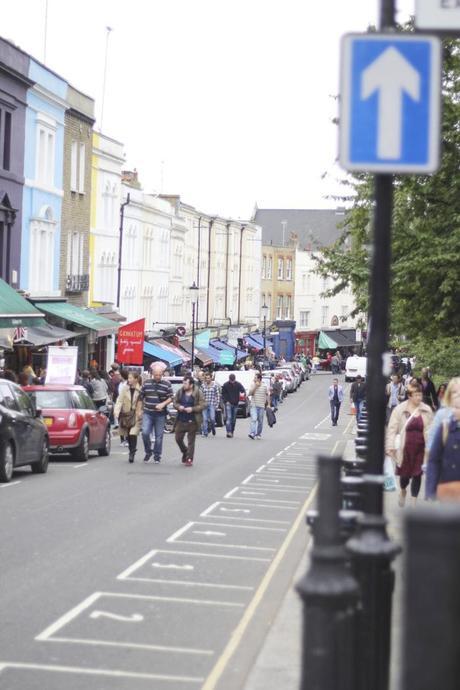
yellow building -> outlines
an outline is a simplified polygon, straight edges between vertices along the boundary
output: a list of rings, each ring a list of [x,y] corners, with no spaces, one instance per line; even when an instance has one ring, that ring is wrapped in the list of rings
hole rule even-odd
[[[277,320],[287,320],[293,318],[294,310],[293,304],[295,288],[294,282],[295,278],[295,247],[270,245],[262,245],[261,301],[261,305],[265,304],[268,308],[267,324]]]

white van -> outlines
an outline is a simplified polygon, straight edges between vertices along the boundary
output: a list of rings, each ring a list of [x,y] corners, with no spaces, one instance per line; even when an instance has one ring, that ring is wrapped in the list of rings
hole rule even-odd
[[[364,380],[366,378],[367,370],[367,357],[361,357],[354,355],[347,358],[345,368],[345,381],[347,382],[354,381],[359,374]]]

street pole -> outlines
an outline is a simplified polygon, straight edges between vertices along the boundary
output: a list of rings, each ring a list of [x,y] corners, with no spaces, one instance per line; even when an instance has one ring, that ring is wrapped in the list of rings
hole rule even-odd
[[[264,320],[263,337],[263,341],[264,355],[264,359],[266,355],[266,317],[264,314]]]
[[[121,278],[122,264],[122,257],[123,239],[124,217],[124,207],[130,203],[130,194],[128,191],[127,197],[125,202],[121,203],[120,208],[120,214],[119,237],[119,250],[118,263],[117,296],[116,303],[118,310],[120,307]]]
[[[369,311],[371,326],[368,344],[367,377],[367,391],[368,429],[366,461],[366,473],[364,480],[364,514],[359,522],[358,533],[348,543],[354,573],[361,586],[362,610],[359,620],[358,647],[360,655],[359,674],[357,690],[387,690],[389,678],[392,597],[394,586],[394,572],[390,564],[401,549],[388,538],[383,510],[383,474],[385,439],[385,386],[384,355],[388,348],[391,252],[391,235],[393,204],[393,179],[391,174],[375,174],[375,204],[373,230],[373,249],[369,285],[370,307]],[[395,30],[395,0],[380,0],[380,30],[390,32]]]
[[[196,305],[195,302],[192,302],[192,341],[191,362],[191,371],[193,376],[194,364],[194,346],[195,324],[195,309]]]

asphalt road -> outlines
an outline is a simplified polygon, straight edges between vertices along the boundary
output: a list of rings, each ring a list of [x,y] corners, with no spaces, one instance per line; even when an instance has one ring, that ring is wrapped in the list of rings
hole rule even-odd
[[[172,437],[167,436],[161,465],[143,465],[141,447],[134,465],[127,463],[127,453],[115,437],[110,458],[91,457],[86,465],[62,458],[51,462],[47,475],[33,475],[26,469],[16,472],[12,484],[0,486],[0,513],[2,529],[0,552],[0,690],[111,690],[244,688],[244,682],[305,548],[304,512],[314,498],[316,454],[342,451],[349,408],[344,404],[338,427],[331,428],[327,395],[330,375],[319,375],[306,382],[280,406],[277,425],[272,429],[265,425],[262,441],[248,439],[249,421],[238,419],[235,437],[229,440],[220,428],[215,438],[198,439],[194,468],[184,467]]]

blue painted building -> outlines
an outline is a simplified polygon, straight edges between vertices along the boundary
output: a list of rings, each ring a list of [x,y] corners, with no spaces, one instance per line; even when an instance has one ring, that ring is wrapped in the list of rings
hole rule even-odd
[[[20,287],[33,296],[60,296],[59,281],[61,234],[61,219],[63,191],[64,124],[68,83],[41,64],[31,58],[28,77],[34,84],[27,93],[27,103],[25,129],[24,189],[23,194]]]

